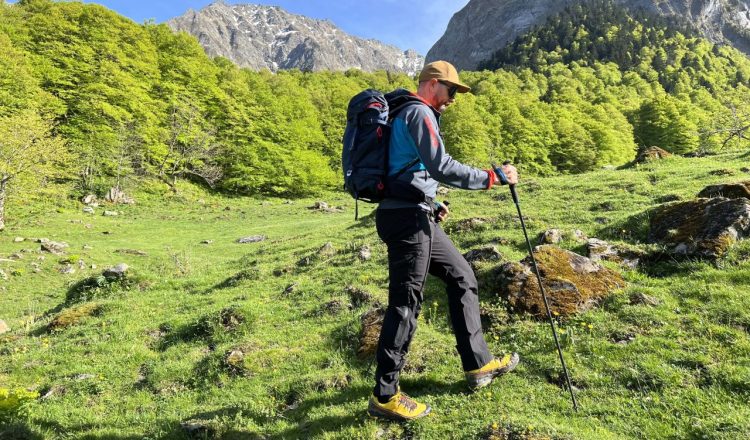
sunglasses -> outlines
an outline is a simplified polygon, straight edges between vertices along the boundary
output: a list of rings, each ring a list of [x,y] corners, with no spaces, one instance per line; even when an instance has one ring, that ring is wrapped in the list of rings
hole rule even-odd
[[[448,95],[450,99],[454,99],[456,95],[458,90],[458,87],[452,84],[445,82],[441,80],[438,80],[439,83],[447,87],[448,89]]]

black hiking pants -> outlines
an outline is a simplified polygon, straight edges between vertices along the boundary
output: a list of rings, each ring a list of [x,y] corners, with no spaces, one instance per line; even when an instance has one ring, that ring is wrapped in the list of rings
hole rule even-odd
[[[376,355],[377,362],[375,396],[380,397],[394,395],[397,391],[399,375],[404,365],[409,346],[417,326],[417,321],[423,300],[423,290],[428,272],[444,281],[448,296],[450,317],[463,369],[468,371],[480,368],[492,360],[482,332],[480,318],[476,279],[472,269],[445,233],[434,221],[431,214],[418,208],[380,209],[376,212],[377,233],[388,247],[389,277],[389,300],[384,319]]]

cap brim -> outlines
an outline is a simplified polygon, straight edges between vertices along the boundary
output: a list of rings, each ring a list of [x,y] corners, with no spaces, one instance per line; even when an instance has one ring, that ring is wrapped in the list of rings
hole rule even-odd
[[[442,80],[449,83],[457,87],[457,92],[460,93],[466,93],[472,90],[471,89],[471,88],[465,84],[452,82],[453,81]]]

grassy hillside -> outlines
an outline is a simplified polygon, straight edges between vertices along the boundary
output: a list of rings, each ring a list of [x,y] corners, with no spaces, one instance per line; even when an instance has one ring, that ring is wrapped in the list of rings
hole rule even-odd
[[[385,249],[376,236],[371,215],[355,223],[353,202],[340,192],[319,198],[344,210],[333,214],[308,209],[316,200],[240,199],[219,197],[187,185],[175,196],[165,188],[137,195],[138,205],[112,208],[123,212],[115,218],[81,213],[82,205],[62,199],[23,206],[0,238],[0,258],[21,252],[21,260],[0,262],[9,279],[0,281],[0,317],[13,329],[0,337],[0,387],[39,392],[19,416],[0,422],[0,438],[132,439],[225,438],[413,438],[426,439],[495,437],[572,439],[679,438],[738,439],[750,436],[750,241],[741,242],[720,265],[691,261],[624,273],[630,287],[612,294],[599,308],[561,323],[565,353],[578,391],[580,411],[573,413],[566,391],[558,387],[559,364],[547,323],[511,315],[486,285],[479,294],[490,316],[486,333],[493,352],[519,351],[523,361],[517,371],[478,394],[467,394],[447,319],[447,302],[439,280],[429,279],[425,307],[401,385],[408,393],[433,405],[433,416],[406,425],[386,423],[367,418],[365,411],[373,374],[368,361],[356,358],[359,317],[371,304],[349,309],[348,285],[370,292],[376,301],[386,302]],[[518,190],[532,236],[550,227],[584,230],[588,236],[639,244],[644,238],[647,210],[666,198],[691,198],[707,184],[750,179],[747,153],[688,159],[676,157],[636,167],[523,181]],[[449,192],[453,216],[445,226],[461,251],[495,242],[507,261],[524,257],[524,242],[506,187],[486,192]],[[130,266],[128,281],[86,290],[79,282],[123,261]],[[14,237],[45,238],[70,244],[63,257],[40,253],[37,242],[14,242]],[[661,299],[659,306],[630,305],[627,297],[638,291]],[[469,231],[459,231],[460,219],[482,217],[489,221]],[[238,245],[237,238],[265,234],[265,242]],[[372,249],[372,260],[361,262],[356,256],[365,243]],[[192,419],[204,429],[191,435],[181,424]],[[67,275],[57,272],[66,258],[77,271]],[[329,241],[337,253],[319,256],[318,250]],[[583,253],[579,244],[565,241],[563,246]]]

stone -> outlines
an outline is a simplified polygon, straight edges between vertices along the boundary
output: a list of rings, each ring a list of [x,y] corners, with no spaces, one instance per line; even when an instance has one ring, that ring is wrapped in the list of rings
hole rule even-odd
[[[94,378],[97,376],[93,374],[81,373],[83,374],[79,374],[73,377],[74,380],[79,381],[89,380]]]
[[[714,176],[731,176],[735,174],[735,171],[731,169],[717,169],[709,172],[708,174]]]
[[[106,210],[103,212],[103,216],[117,216],[120,214],[116,211]]]
[[[588,257],[593,261],[597,262],[602,260],[615,262],[631,269],[635,269],[639,263],[640,259],[646,256],[645,252],[629,248],[623,245],[614,245],[602,240],[596,238],[592,238],[587,241],[587,247]]]
[[[437,192],[438,195],[440,195],[444,196],[450,193],[450,189],[446,187],[443,186],[439,186]]]
[[[144,251],[133,249],[118,249],[114,251],[115,253],[131,255],[140,256],[147,256],[148,254]]]
[[[85,213],[90,214],[95,214],[95,212],[94,208],[90,206],[85,206],[82,211]]]
[[[326,202],[322,201],[316,201],[312,206],[308,207],[308,209],[315,210],[325,210],[329,208],[328,204]]]
[[[589,239],[588,238],[587,234],[582,231],[578,229],[576,229],[572,231],[572,235],[573,239],[579,242],[585,242]]]
[[[367,261],[371,259],[371,251],[368,245],[363,245],[359,250],[358,254],[358,258],[362,261]]]
[[[560,243],[563,239],[563,235],[561,229],[552,229],[545,231],[541,234],[539,239],[540,243],[545,244],[556,244]]]
[[[369,310],[360,317],[362,328],[359,339],[359,346],[357,350],[357,356],[361,359],[369,358],[374,355],[377,349],[380,334],[385,313],[385,308],[381,307],[377,307]]]
[[[334,256],[337,252],[335,248],[331,242],[326,242],[322,247],[318,249],[317,254],[318,256],[323,257],[327,257],[329,258]]]
[[[263,235],[253,235],[255,236],[250,236],[238,239],[237,242],[241,244],[255,243],[263,241],[267,238]]]
[[[487,219],[483,218],[478,218],[474,217],[476,218],[471,218],[459,220],[455,222],[451,225],[450,229],[459,232],[464,232],[472,230],[479,228],[487,222]]]
[[[54,242],[46,239],[42,239],[40,250],[46,252],[47,252],[59,255],[64,253],[64,249],[68,247],[68,244],[63,242]]]
[[[736,241],[750,235],[750,200],[744,198],[732,199],[717,197],[709,199],[704,198],[664,205],[654,210],[651,216],[648,242],[662,244],[672,256],[716,259],[722,257]]]
[[[0,319],[0,334],[4,334],[5,333],[10,332],[11,329],[10,328],[6,323],[5,321]]]
[[[93,247],[89,245],[85,245],[81,248],[84,250],[92,250],[93,248]]]
[[[133,198],[126,195],[120,188],[116,187],[112,187],[105,196],[105,200],[111,203],[118,204],[134,204],[135,202]]]
[[[698,193],[697,197],[702,198],[724,197],[730,199],[743,198],[750,199],[750,181],[744,181],[735,183],[711,185],[706,187]]]
[[[23,259],[24,257],[22,253],[12,253],[8,258],[8,259],[16,261],[19,260]]]
[[[225,354],[224,360],[224,364],[227,369],[231,374],[240,375],[244,374],[245,370],[245,354],[242,350],[238,349],[232,349]]]
[[[358,288],[350,285],[345,288],[345,291],[349,297],[352,304],[355,308],[373,302],[373,296],[368,292],[364,290]]]
[[[286,295],[293,293],[296,289],[298,285],[299,284],[295,282],[286,286],[286,287],[283,292],[283,294],[288,294]]]
[[[13,241],[15,243],[19,243],[24,241],[25,240],[24,237],[15,237]]]
[[[470,264],[477,261],[498,261],[502,258],[501,254],[495,246],[487,246],[479,248],[473,249],[462,255]]]
[[[82,203],[86,205],[89,205],[96,202],[98,200],[97,199],[96,195],[92,194],[89,194],[82,198]]]
[[[4,270],[0,269],[0,278],[4,280],[8,280],[9,276],[8,275]]]
[[[114,280],[121,279],[125,277],[129,267],[126,263],[120,263],[113,267],[103,271],[102,275],[106,278],[110,280]]]
[[[646,294],[642,292],[632,292],[629,297],[629,301],[630,305],[644,305],[654,307],[659,305],[663,302],[660,299]]]
[[[203,240],[202,239],[201,244],[211,244],[215,241],[213,240]]]
[[[73,265],[69,264],[65,264],[67,265],[64,265],[58,269],[58,272],[62,274],[71,274],[75,273],[75,269],[74,269]]]
[[[625,281],[619,273],[601,266],[587,258],[569,251],[550,245],[535,247],[534,252],[550,306],[551,311],[563,316],[575,315],[590,309],[611,292],[625,286]],[[532,268],[531,258],[527,257],[519,263],[507,263],[501,266],[499,273],[500,286],[499,291],[507,300],[513,311],[528,313],[540,318],[545,317],[546,313],[538,282]]]
[[[673,155],[660,147],[653,146],[640,151],[635,162],[642,163],[649,161],[662,159]]]

